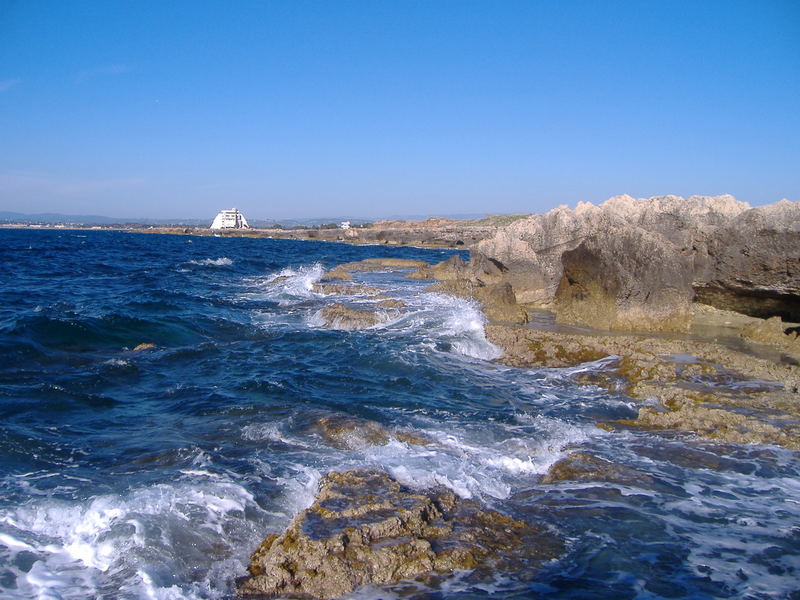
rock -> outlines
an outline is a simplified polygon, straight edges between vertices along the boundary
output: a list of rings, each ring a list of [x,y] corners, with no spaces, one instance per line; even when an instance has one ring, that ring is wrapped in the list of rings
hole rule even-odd
[[[327,295],[335,294],[338,295],[379,295],[384,290],[369,286],[357,284],[314,283],[312,286],[312,292]]]
[[[429,287],[427,291],[446,294],[469,299],[475,299],[480,303],[484,313],[490,321],[524,324],[528,322],[528,315],[524,308],[518,305],[510,284],[483,285],[479,283],[464,279],[457,279],[438,282]]]
[[[495,570],[514,572],[521,568],[535,566],[560,554],[564,548],[551,534],[540,527],[514,520],[469,500],[463,500],[443,487],[418,491],[406,488],[382,471],[363,470],[329,474],[321,480],[319,491],[312,506],[295,517],[282,535],[269,535],[250,558],[249,576],[239,583],[238,594],[328,599],[341,597],[364,585],[385,585],[408,579],[465,570],[485,571],[487,577]]]
[[[384,299],[386,300],[381,300],[376,303],[377,305],[385,308],[400,309],[406,307],[405,303],[401,300],[397,299]]]
[[[800,419],[800,366],[775,362],[715,343],[684,339],[650,338],[622,335],[556,332],[489,323],[485,328],[487,340],[503,349],[502,363],[516,367],[539,365],[551,367],[570,367],[609,356],[602,369],[580,370],[572,376],[576,381],[626,392],[631,398],[659,402],[659,409],[648,406],[640,408],[638,419],[598,425],[605,428],[622,425],[658,429],[674,429],[692,431],[705,437],[734,443],[772,443],[791,448],[800,447],[800,428],[796,424]],[[718,408],[723,405],[730,406],[734,411]]]
[[[563,275],[562,256],[567,256],[589,238],[595,238],[600,246],[614,243],[603,239],[627,232],[628,237],[651,238],[662,244],[659,256],[671,256],[670,262],[690,268],[694,292],[700,301],[722,309],[733,310],[760,317],[779,316],[792,321],[800,321],[800,204],[786,201],[754,209],[730,196],[681,198],[676,196],[657,197],[644,200],[621,195],[598,206],[581,202],[573,211],[563,205],[542,215],[532,215],[496,229],[494,233],[477,243],[474,254],[480,253],[504,267],[502,279],[512,285],[518,302],[551,306]],[[657,324],[661,321],[655,316],[643,320],[644,324]]]
[[[751,322],[743,326],[740,332],[740,336],[746,340],[775,346],[797,357],[800,357],[800,338],[794,330],[783,323],[780,318],[776,316],[768,319]]]
[[[376,310],[365,310],[353,308],[342,304],[332,304],[321,309],[317,314],[327,328],[345,330],[356,330],[365,329],[388,321],[398,316],[396,311]]]
[[[644,407],[640,408],[637,419],[618,421],[623,425],[653,429],[689,431],[709,438],[729,443],[750,444],[776,444],[792,449],[800,449],[800,427],[779,428],[763,420],[746,416],[742,414],[718,408],[685,405],[677,410],[667,411]]]
[[[156,347],[155,344],[151,343],[140,343],[131,350],[134,352],[139,352],[152,349]]]
[[[364,261],[360,261],[358,262],[350,262],[339,265],[337,268],[349,272],[376,271],[380,271],[385,269],[379,264]]]
[[[703,267],[695,272],[695,288],[698,300],[721,309],[733,310],[761,318],[777,316],[793,322],[800,322],[800,203],[783,200],[771,205],[755,208],[741,213],[711,234],[706,245]]]
[[[340,266],[336,268],[325,273],[322,278],[322,281],[352,281],[353,278],[351,274]]]
[[[365,263],[377,265],[381,267],[400,269],[417,269],[429,266],[429,263],[419,260],[392,258],[369,258],[362,261]]]
[[[419,445],[423,446],[431,444],[433,440],[422,434],[406,431],[391,432],[377,422],[345,415],[331,415],[320,419],[312,425],[311,431],[319,435],[325,443],[337,449],[350,450],[359,450],[369,446],[382,446],[387,444],[393,439],[411,445]]]
[[[558,321],[589,326],[599,329],[657,331],[683,331],[688,329],[692,318],[692,271],[689,257],[676,252],[673,245],[642,230],[624,226],[587,237],[575,249],[564,252],[562,258],[563,273],[554,298],[554,306]]]
[[[604,481],[626,485],[639,485],[652,482],[652,478],[645,474],[641,473],[630,467],[620,465],[585,452],[574,452],[554,463],[542,478],[541,483],[550,484],[562,481],[576,481],[580,482],[597,481]]]

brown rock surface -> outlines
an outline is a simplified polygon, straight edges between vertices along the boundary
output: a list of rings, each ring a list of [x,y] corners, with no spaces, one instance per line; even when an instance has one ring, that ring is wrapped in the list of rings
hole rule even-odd
[[[282,535],[269,535],[251,557],[248,576],[239,585],[238,594],[328,599],[340,597],[363,585],[396,583],[400,580],[451,572],[457,570],[516,571],[523,562],[527,567],[554,557],[562,551],[562,544],[542,528],[514,520],[469,500],[462,500],[445,488],[416,491],[406,488],[382,471],[363,470],[327,474],[320,483],[320,489],[312,506],[295,517]]]
[[[800,366],[765,359],[718,343],[684,339],[650,338],[626,335],[568,333],[491,324],[486,326],[487,339],[505,350],[501,362],[513,366],[569,367],[606,357],[618,357],[607,363],[605,369],[576,373],[576,381],[625,391],[632,398],[657,400],[659,408],[642,406],[636,419],[603,425],[612,428],[620,425],[657,429],[673,429],[691,431],[703,436],[734,443],[774,443],[790,448],[800,448],[800,393]]]
[[[563,206],[542,215],[532,215],[500,228],[476,245],[475,251],[492,259],[505,269],[503,279],[513,285],[518,302],[551,306],[564,272],[562,254],[571,258],[571,269],[580,268],[575,250],[591,238],[599,248],[613,245],[615,236],[626,235],[630,241],[638,237],[645,245],[629,244],[630,256],[638,258],[643,266],[659,267],[664,260],[679,267],[681,274],[670,267],[667,287],[676,289],[682,300],[686,293],[684,279],[688,276],[699,300],[718,308],[734,310],[761,317],[778,315],[793,321],[800,321],[800,204],[786,201],[753,209],[729,196],[683,198],[672,196],[641,199],[623,196],[610,199],[599,206],[581,202],[573,211]],[[639,267],[629,269],[617,259],[625,254],[609,252],[609,259],[599,263],[613,268],[596,272],[617,279],[627,271],[639,279],[648,274]],[[662,322],[657,313],[647,317],[658,304],[645,295],[658,287],[649,285],[643,290],[639,320],[650,326]],[[593,326],[612,328],[619,325],[618,310],[612,312],[609,323],[595,322]],[[604,299],[605,294],[599,294],[598,318],[610,310]],[[652,259],[646,250],[657,239],[663,248]],[[606,292],[616,284],[600,278],[598,290]],[[581,317],[582,310],[565,315],[562,320]],[[599,252],[584,253],[586,259],[598,258]],[[681,282],[677,288],[669,282]]]
[[[678,253],[672,244],[645,231],[628,227],[623,227],[587,237],[577,247],[562,254],[563,273],[554,298],[554,306],[558,321],[617,330],[666,331],[686,331],[690,325],[692,314],[691,262],[689,257]]]
[[[379,295],[384,290],[369,286],[357,284],[315,283],[312,287],[312,291],[316,293],[328,295],[332,294],[341,295]]]
[[[773,317],[766,320],[753,321],[743,326],[740,332],[740,336],[746,340],[775,346],[785,351],[800,360],[800,337],[793,331],[787,332],[788,326],[782,322],[779,317]]]
[[[627,485],[637,485],[650,482],[652,478],[648,475],[639,472],[630,467],[620,465],[585,452],[574,452],[554,463],[541,480],[541,483],[550,484],[562,481],[576,481],[580,482],[593,481],[605,481]]]
[[[322,278],[322,281],[352,281],[353,277],[348,271],[341,267],[337,267],[325,273]]]
[[[365,329],[388,321],[397,316],[397,312],[389,310],[359,309],[341,304],[332,304],[321,309],[318,314],[325,326],[332,329],[345,330],[356,330]]]
[[[321,418],[311,426],[311,430],[320,436],[325,443],[337,449],[352,450],[358,450],[370,446],[380,446],[388,444],[393,438],[401,442],[411,445],[429,445],[434,441],[423,434],[406,431],[390,431],[377,422],[361,418],[344,415],[332,415]]]

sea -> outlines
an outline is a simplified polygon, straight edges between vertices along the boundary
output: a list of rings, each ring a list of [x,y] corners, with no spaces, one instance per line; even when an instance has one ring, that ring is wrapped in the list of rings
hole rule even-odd
[[[371,295],[323,295],[312,290],[326,270],[350,261],[384,256],[438,262],[456,252],[408,247],[354,245],[308,241],[68,230],[2,229],[0,237],[0,597],[6,599],[231,599],[252,551],[267,534],[280,533],[297,513],[311,504],[320,478],[329,471],[378,467],[413,489],[442,485],[514,518],[542,524],[563,541],[565,551],[534,574],[497,573],[491,581],[474,581],[460,571],[431,588],[368,587],[355,591],[351,598],[490,599],[800,598],[800,463],[798,453],[772,446],[721,444],[678,433],[602,429],[598,422],[635,417],[638,405],[622,393],[576,383],[575,374],[608,369],[608,359],[565,369],[505,367],[496,360],[502,352],[483,337],[484,316],[473,302],[427,291],[429,282],[406,279],[407,269],[355,273],[355,282],[382,289],[382,296],[403,301],[406,307],[365,331],[343,331],[325,327],[319,310],[334,302],[366,307],[376,302]],[[325,416],[355,417],[426,435],[436,443],[420,446],[399,442],[337,450],[322,439],[313,424]],[[577,450],[613,462],[626,476],[604,481],[541,481],[553,463]]]

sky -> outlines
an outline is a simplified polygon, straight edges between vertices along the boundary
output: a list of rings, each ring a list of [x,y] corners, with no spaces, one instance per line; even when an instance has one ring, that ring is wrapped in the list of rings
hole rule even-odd
[[[306,217],[533,213],[626,193],[636,197],[728,193],[755,206],[786,198],[800,202],[800,3],[795,0],[650,1],[436,0],[136,1],[0,0],[0,210],[29,213],[52,212],[138,218],[211,218],[222,208],[238,207],[250,219]]]

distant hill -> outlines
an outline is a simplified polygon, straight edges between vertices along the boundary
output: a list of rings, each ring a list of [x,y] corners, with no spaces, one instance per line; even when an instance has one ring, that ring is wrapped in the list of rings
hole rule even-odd
[[[209,227],[213,219],[213,215],[207,219],[178,218],[170,219],[132,218],[111,217],[98,215],[73,215],[57,213],[39,213],[33,214],[5,211],[0,211],[0,223],[86,225],[101,225],[105,226],[122,225],[135,225]],[[267,228],[279,225],[286,228],[297,227],[309,227],[345,221],[350,221],[354,226],[373,222],[377,219],[349,216],[337,216],[291,219],[257,219],[247,218],[252,227]],[[421,221],[434,215],[393,215],[381,220]],[[435,215],[438,217],[463,220],[483,218],[485,214],[445,215]]]

